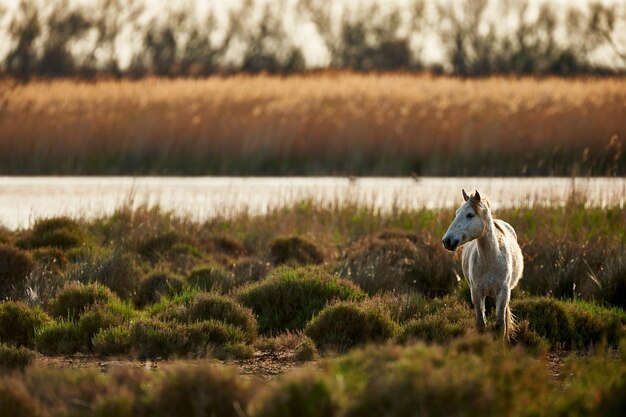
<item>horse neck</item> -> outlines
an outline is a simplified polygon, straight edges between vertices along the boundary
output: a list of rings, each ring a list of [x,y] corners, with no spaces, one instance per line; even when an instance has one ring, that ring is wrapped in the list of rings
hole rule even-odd
[[[484,219],[485,225],[483,233],[477,240],[479,250],[482,254],[486,255],[495,254],[499,251],[499,247],[493,219],[489,209],[485,209]]]

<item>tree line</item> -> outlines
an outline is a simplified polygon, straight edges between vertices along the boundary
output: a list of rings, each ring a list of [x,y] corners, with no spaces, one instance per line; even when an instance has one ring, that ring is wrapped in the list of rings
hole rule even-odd
[[[296,3],[245,1],[220,16],[214,9],[201,18],[191,5],[148,17],[146,5],[139,0],[99,0],[93,5],[76,4],[66,0],[41,1],[22,0],[12,13],[0,8],[0,22],[4,22],[5,36],[8,46],[5,56],[0,56],[0,74],[18,78],[70,76],[79,77],[205,76],[219,74],[262,72],[284,74],[308,71],[317,66],[306,60],[305,47],[294,40],[293,31],[297,25],[312,25],[327,52],[328,58],[325,68],[359,71],[429,71],[467,77],[498,74],[533,75],[622,74],[626,69],[626,5],[606,5],[591,2],[584,8],[565,6],[556,8],[547,2],[533,9],[526,0],[468,0],[464,2],[415,0],[408,6],[383,6],[378,2],[339,5],[331,0],[300,0]],[[434,42],[441,53],[440,60],[427,61],[426,45]],[[132,54],[125,64],[120,61],[124,47]]]

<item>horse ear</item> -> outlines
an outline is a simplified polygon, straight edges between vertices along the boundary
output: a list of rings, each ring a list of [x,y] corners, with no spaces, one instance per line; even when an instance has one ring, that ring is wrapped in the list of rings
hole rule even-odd
[[[463,188],[462,191],[463,197],[465,201],[468,201],[470,197],[467,194]]]
[[[476,190],[475,189],[475,193],[473,197],[478,201],[480,202],[481,201],[481,197],[478,191]]]

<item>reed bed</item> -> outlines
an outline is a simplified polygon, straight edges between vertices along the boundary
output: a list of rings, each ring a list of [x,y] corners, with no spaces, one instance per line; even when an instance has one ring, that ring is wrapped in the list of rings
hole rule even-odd
[[[7,174],[225,174],[234,175],[309,174],[466,175],[623,174],[626,166],[622,140],[626,135],[626,81],[620,78],[582,79],[487,78],[470,80],[426,75],[323,73],[290,77],[258,76],[215,77],[204,79],[156,79],[86,82],[70,80],[40,81],[23,85],[1,80],[0,127],[0,173]]]

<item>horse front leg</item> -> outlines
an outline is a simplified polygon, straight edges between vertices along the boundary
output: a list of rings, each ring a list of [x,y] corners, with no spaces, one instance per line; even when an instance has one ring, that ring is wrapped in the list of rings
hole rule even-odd
[[[511,291],[509,285],[504,285],[501,289],[497,295],[496,300],[496,332],[501,335],[504,339],[508,339],[510,330],[510,312],[509,308],[510,296]]]
[[[478,291],[474,288],[470,286],[472,300],[474,307],[475,311],[476,323],[477,330],[480,332],[484,332],[486,328],[485,303],[485,296]]]

